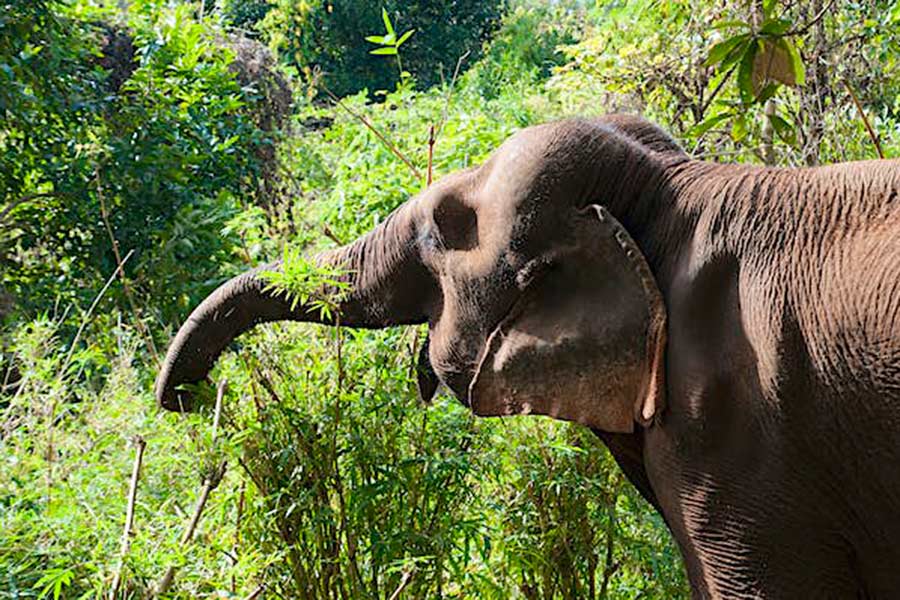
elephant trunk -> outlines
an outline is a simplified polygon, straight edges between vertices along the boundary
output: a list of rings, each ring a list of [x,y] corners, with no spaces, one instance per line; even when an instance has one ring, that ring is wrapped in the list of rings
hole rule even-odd
[[[437,285],[433,277],[420,260],[416,245],[415,203],[408,203],[395,211],[380,225],[365,236],[344,247],[318,255],[315,260],[318,264],[338,266],[343,272],[342,279],[349,284],[349,290],[340,302],[334,318],[342,325],[365,328],[375,328],[424,322]],[[222,351],[240,334],[261,323],[283,320],[330,323],[319,312],[306,305],[292,306],[292,300],[269,288],[269,283],[260,272],[281,269],[281,262],[259,267],[225,282],[197,307],[182,326],[171,344],[156,381],[156,399],[166,409],[181,411],[191,409],[190,396],[178,387],[204,380]]]

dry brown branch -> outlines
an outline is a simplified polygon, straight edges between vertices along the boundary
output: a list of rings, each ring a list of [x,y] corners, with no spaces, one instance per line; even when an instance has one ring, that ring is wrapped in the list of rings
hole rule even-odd
[[[135,436],[133,440],[136,450],[130,484],[126,515],[118,565],[111,587],[110,600],[115,600],[121,584],[125,561],[129,552],[134,519],[134,510],[143,455],[146,444],[145,440],[140,436]]]
[[[428,151],[428,158],[426,182],[426,187],[430,186],[433,180],[433,165],[434,147],[436,140],[435,131],[435,127],[432,123],[429,130]]]
[[[204,477],[198,498],[190,520],[180,540],[181,547],[187,546],[192,541],[210,494],[218,486],[224,474],[227,463],[223,460],[218,467]],[[214,445],[218,430],[224,396],[227,386],[227,379],[222,379],[218,385],[212,432],[212,441]],[[150,597],[157,597],[167,592],[173,583],[176,567],[170,564],[159,583]]]
[[[323,225],[321,229],[322,233],[327,237],[334,242],[339,246],[343,246],[344,242],[339,238],[337,236],[327,225]]]
[[[347,112],[352,116],[364,124],[369,130],[373,132],[380,141],[397,157],[408,167],[417,179],[421,179],[422,175],[407,157],[370,122],[362,115],[354,111],[346,105],[325,85],[321,84],[322,88],[335,104]]]
[[[863,108],[851,86],[845,79],[843,83],[848,92],[860,115],[879,156],[883,160],[885,156],[879,140],[867,117]]]
[[[262,593],[265,589],[264,585],[260,584],[256,589],[247,596],[246,596],[244,600],[256,600]]]

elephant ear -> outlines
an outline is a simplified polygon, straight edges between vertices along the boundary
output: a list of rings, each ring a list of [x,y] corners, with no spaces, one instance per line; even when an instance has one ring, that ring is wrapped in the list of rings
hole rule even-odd
[[[529,284],[507,318],[490,335],[468,392],[472,411],[483,416],[540,414],[577,422],[602,431],[632,433],[635,422],[648,426],[664,408],[664,349],[666,337],[666,311],[654,278],[640,250],[625,230],[602,206],[590,206],[572,222],[572,240],[565,247],[557,248],[549,260],[549,267]]]

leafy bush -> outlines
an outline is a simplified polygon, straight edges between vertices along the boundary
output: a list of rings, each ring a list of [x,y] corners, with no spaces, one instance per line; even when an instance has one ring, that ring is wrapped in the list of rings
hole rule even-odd
[[[250,199],[266,187],[258,185],[273,152],[266,153],[278,131],[272,123],[257,117],[268,98],[253,87],[241,87],[232,54],[218,33],[193,20],[190,6],[152,11],[133,20],[136,65],[112,95],[103,83],[108,74],[92,56],[100,51],[94,26],[70,14],[62,4],[40,2],[41,11],[13,12],[14,19],[4,21],[3,52],[15,66],[3,72],[14,80],[3,89],[18,95],[3,100],[7,116],[0,134],[0,159],[11,166],[3,169],[4,206],[0,231],[4,268],[0,281],[27,315],[55,303],[89,303],[91,292],[117,268],[113,236],[121,259],[131,249],[137,253],[125,268],[138,294],[155,298],[153,306],[166,322],[189,306],[219,278],[220,265],[228,261],[239,240],[220,235],[221,226],[240,209],[239,195]],[[129,305],[116,288],[108,298]]]
[[[432,0],[369,2],[350,0],[317,0],[301,3],[290,0],[274,0],[275,6],[259,26],[284,61],[297,67],[310,83],[314,81],[319,70],[325,84],[335,95],[342,96],[355,93],[365,88],[371,92],[393,89],[398,81],[396,65],[384,57],[369,54],[375,47],[363,40],[365,36],[383,31],[382,8],[386,9],[392,22],[405,31],[413,29],[417,32],[405,43],[405,68],[414,75],[421,87],[428,87],[450,77],[459,58],[468,52],[472,61],[480,55],[482,46],[498,22],[501,14],[501,4],[496,1],[463,0],[441,1]]]
[[[551,75],[554,69],[563,65],[566,60],[562,47],[575,43],[580,35],[578,23],[583,16],[581,12],[562,5],[537,4],[519,5],[504,15],[500,26],[487,45],[484,59],[477,64],[474,69],[478,90],[485,99],[494,99],[510,86],[518,87],[526,94],[532,93],[530,89]]]

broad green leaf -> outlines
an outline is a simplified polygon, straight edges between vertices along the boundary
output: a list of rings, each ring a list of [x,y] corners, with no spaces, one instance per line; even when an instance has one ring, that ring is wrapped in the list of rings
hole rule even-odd
[[[777,0],[763,0],[762,5],[763,11],[763,15],[765,19],[770,19],[775,7],[777,6]]]
[[[748,38],[748,33],[731,37],[714,45],[711,49],[707,58],[704,62],[704,66],[709,66],[717,64],[723,61],[734,49]]]
[[[778,115],[771,115],[769,118],[778,137],[788,144],[793,146],[796,142],[796,132],[793,125]]]
[[[707,118],[702,121],[688,130],[686,134],[693,136],[700,136],[702,135],[720,123],[732,117],[733,114],[730,110]]]
[[[726,56],[722,61],[719,69],[724,72],[740,61],[747,49],[749,44],[753,42],[753,38],[748,34],[742,34],[742,43],[736,45]]]
[[[758,48],[758,44],[755,40],[749,44],[741,59],[737,78],[739,91],[742,103],[746,106],[750,105],[754,102],[755,96],[753,86],[753,71],[754,61]]]
[[[743,114],[737,114],[732,122],[732,130],[731,134],[734,141],[739,142],[743,140],[748,135],[748,129],[746,119]]]
[[[382,7],[382,17],[386,30],[387,34],[394,36],[395,34],[393,27],[386,8]]]
[[[765,102],[774,96],[780,86],[780,84],[776,82],[768,83],[757,96],[757,102],[761,103]]]
[[[397,55],[397,48],[393,46],[388,46],[390,47],[385,47],[376,49],[370,51],[370,54],[377,55]]]
[[[765,21],[760,29],[760,33],[766,35],[779,36],[787,32],[792,27],[792,23],[785,19],[772,19]]]
[[[404,43],[415,31],[415,29],[411,29],[403,34],[397,41],[395,45],[398,47]]]
[[[783,44],[785,49],[789,55],[795,81],[795,85],[802,86],[805,84],[805,66],[802,61],[799,51],[796,46],[789,40],[785,39],[781,39],[779,43]]]

